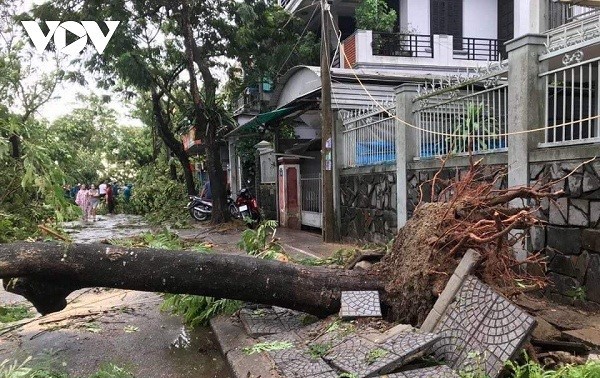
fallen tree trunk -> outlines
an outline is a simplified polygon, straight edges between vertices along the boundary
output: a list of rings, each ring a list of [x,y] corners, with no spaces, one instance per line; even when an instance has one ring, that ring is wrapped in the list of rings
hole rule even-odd
[[[204,254],[196,252],[130,248],[101,244],[20,243],[0,244],[0,276],[7,291],[22,295],[32,302],[38,311],[43,314],[59,311],[66,306],[66,296],[73,291],[84,287],[106,287],[145,291],[201,295],[242,300],[256,303],[279,306],[322,316],[339,311],[341,290],[383,290],[383,285],[376,276],[365,272],[304,266],[237,255],[221,254]]]

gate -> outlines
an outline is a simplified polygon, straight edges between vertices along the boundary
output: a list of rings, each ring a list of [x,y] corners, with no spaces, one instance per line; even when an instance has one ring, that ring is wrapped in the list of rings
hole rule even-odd
[[[301,205],[301,212],[302,210],[301,221],[302,225],[320,228],[322,227],[322,182],[321,175],[319,174],[313,176],[301,177],[301,196],[302,200]]]

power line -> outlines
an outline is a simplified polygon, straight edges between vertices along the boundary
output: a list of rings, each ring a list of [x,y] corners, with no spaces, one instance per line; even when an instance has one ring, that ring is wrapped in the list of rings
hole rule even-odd
[[[304,36],[312,20],[315,15],[318,8],[316,5],[311,15],[300,36],[295,44],[292,48],[289,54],[278,70],[275,76],[279,76],[279,74],[291,57],[294,52],[296,48],[299,44]],[[287,25],[287,23],[283,26]]]

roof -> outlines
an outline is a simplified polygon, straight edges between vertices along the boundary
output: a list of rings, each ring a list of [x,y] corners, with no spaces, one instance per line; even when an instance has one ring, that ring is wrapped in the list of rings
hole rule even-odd
[[[346,109],[352,109],[375,105],[375,102],[380,103],[393,102],[395,95],[395,87],[401,84],[409,82],[421,82],[432,78],[431,74],[417,75],[399,70],[369,69],[353,69],[331,68],[332,86],[332,106],[333,110]],[[299,98],[305,98],[311,95],[316,97],[320,95],[321,85],[321,71],[319,67],[309,66],[296,66],[286,72],[279,81],[273,94],[270,105],[278,108],[288,106]]]

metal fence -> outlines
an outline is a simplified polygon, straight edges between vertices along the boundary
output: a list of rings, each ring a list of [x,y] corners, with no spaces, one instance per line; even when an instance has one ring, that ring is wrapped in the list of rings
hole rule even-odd
[[[495,61],[508,58],[504,44],[505,41],[494,39],[472,38],[460,38],[458,44],[463,49],[458,51],[455,50],[453,55],[455,59],[464,60]]]
[[[433,35],[422,35],[394,33],[373,32],[373,36],[372,49],[373,55],[384,56],[417,57],[434,58],[433,39]]]
[[[472,81],[432,91],[415,99],[420,105],[415,112],[415,117],[419,131],[419,154],[420,158],[436,157],[451,154],[481,153],[503,151],[507,149],[507,139],[506,135],[508,111],[508,85],[503,72],[486,78],[486,82]]]
[[[577,143],[587,143],[600,140],[600,126],[596,116],[600,107],[600,97],[598,93],[598,76],[600,72],[600,57],[583,61],[583,52],[578,51],[565,55],[563,62],[565,66],[539,75],[544,79],[546,93],[545,142],[547,146]]]
[[[322,211],[322,180],[320,175],[315,177],[301,177],[301,195],[302,199],[301,206],[302,211],[321,213]]]
[[[343,124],[343,130],[342,134],[343,146],[343,168],[351,167],[374,165],[386,163],[395,162],[396,158],[395,143],[396,134],[395,121],[395,106],[387,104],[384,108],[372,108],[354,112],[347,112],[342,116]]]

